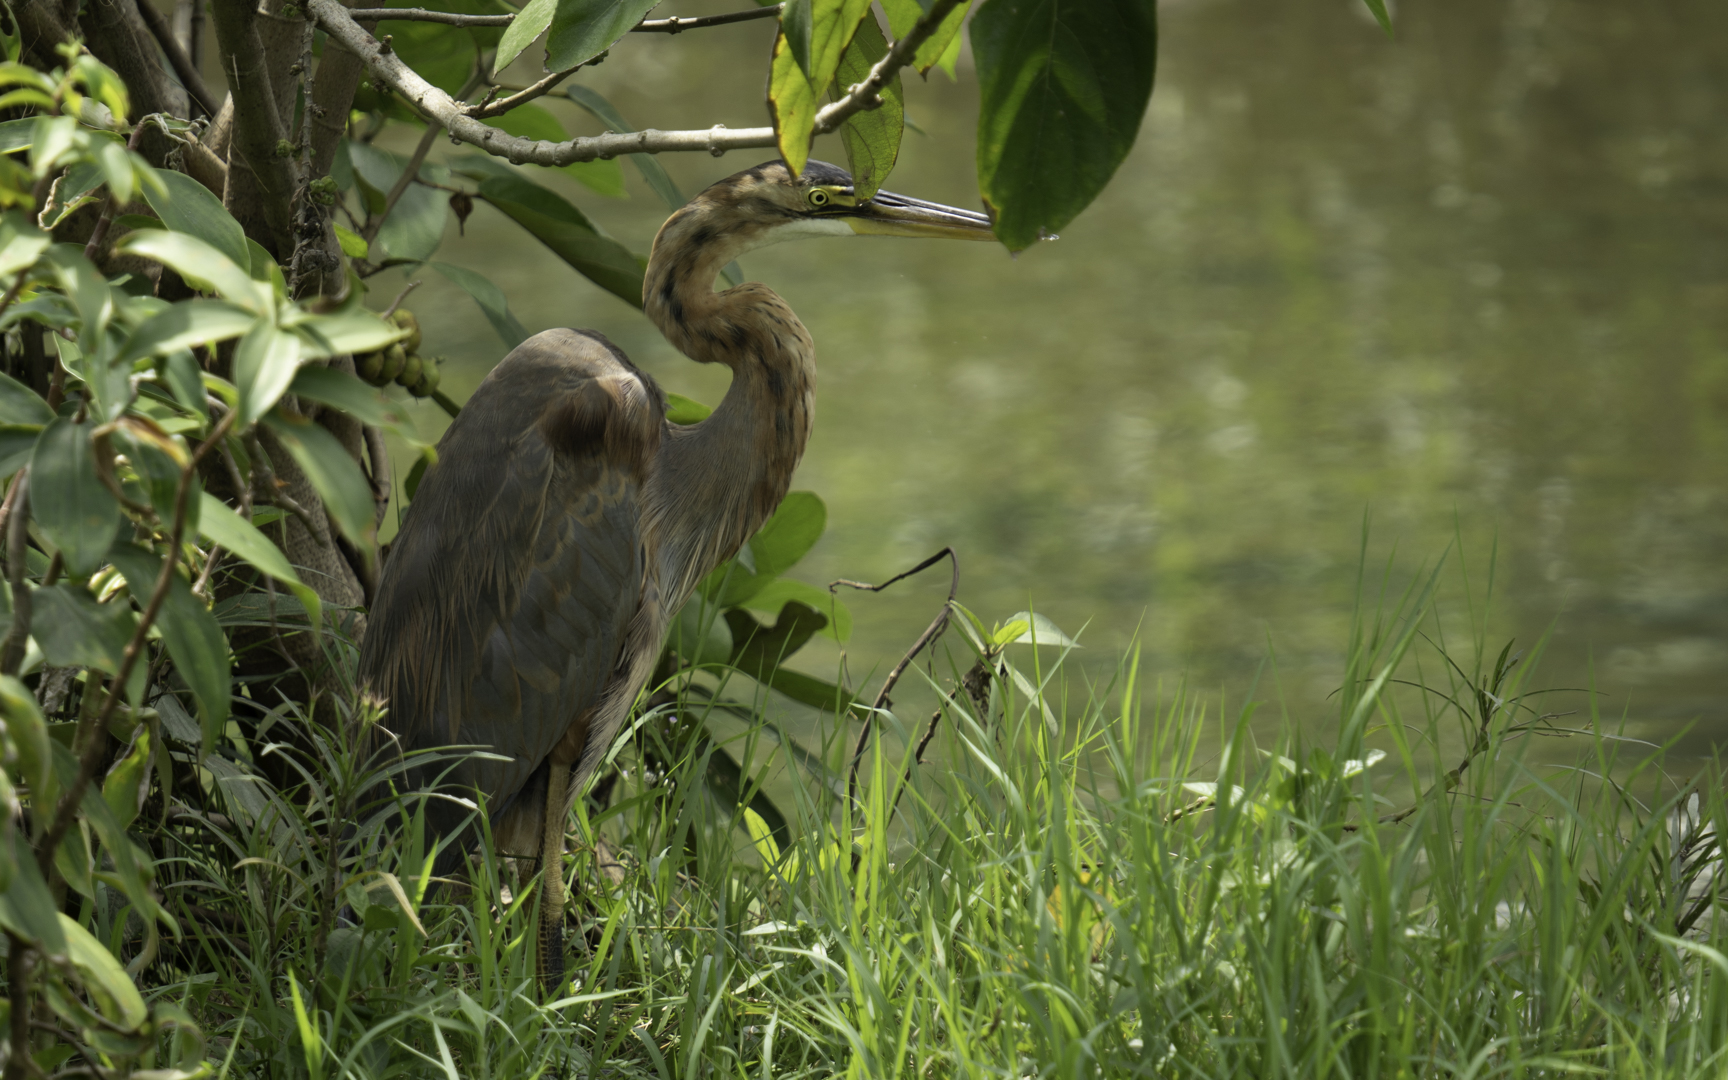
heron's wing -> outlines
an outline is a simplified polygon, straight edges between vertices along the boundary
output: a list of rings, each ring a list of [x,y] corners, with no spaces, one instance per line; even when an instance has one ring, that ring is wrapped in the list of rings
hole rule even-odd
[[[464,760],[449,773],[448,782],[484,793],[496,818],[575,721],[597,704],[618,670],[626,629],[639,604],[646,562],[640,527],[640,493],[664,424],[658,388],[598,335],[551,330],[532,338],[508,356],[480,386],[439,445],[439,463],[426,472],[386,566],[362,651],[361,677],[390,703],[388,726],[409,750],[461,744],[486,745],[504,761]],[[452,815],[433,810],[435,827]]]

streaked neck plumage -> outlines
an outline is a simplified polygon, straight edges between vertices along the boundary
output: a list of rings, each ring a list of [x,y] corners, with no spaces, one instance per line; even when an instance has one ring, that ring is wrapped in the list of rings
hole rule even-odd
[[[648,526],[657,543],[667,610],[676,610],[703,576],[738,550],[778,506],[806,447],[813,420],[815,368],[812,337],[787,304],[767,286],[751,282],[717,293],[713,286],[721,268],[742,252],[762,243],[767,226],[743,218],[704,194],[668,220],[656,238],[644,284],[645,311],[675,347],[695,361],[726,364],[733,372],[731,387],[712,415],[695,425],[670,427],[645,491]]]

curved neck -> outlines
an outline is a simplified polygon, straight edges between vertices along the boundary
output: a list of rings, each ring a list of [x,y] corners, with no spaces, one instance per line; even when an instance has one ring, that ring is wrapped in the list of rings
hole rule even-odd
[[[752,282],[716,294],[713,287],[718,271],[753,240],[746,229],[729,229],[699,212],[699,202],[673,216],[657,237],[644,286],[645,310],[675,347],[695,361],[725,363],[734,373],[730,389],[712,415],[696,425],[670,428],[646,491],[650,525],[658,535],[664,586],[670,604],[679,605],[704,575],[736,552],[780,504],[805,449],[812,426],[814,398],[814,347],[807,330],[785,302],[767,286]]]

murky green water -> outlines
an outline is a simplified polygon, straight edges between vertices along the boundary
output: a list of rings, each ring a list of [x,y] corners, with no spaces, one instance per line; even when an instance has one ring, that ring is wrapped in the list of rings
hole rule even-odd
[[[1146,670],[1241,694],[1272,643],[1291,712],[1321,718],[1337,680],[1365,512],[1373,517],[1369,559],[1406,577],[1460,536],[1479,600],[1493,544],[1500,554],[1490,637],[1531,643],[1554,623],[1544,682],[1602,687],[1604,709],[1664,736],[1696,718],[1693,751],[1728,729],[1728,7],[1708,0],[1612,5],[1556,0],[1449,0],[1399,4],[1400,40],[1389,43],[1351,0],[1201,0],[1164,4],[1161,74],[1139,146],[1102,199],[1056,241],[1013,260],[992,246],[902,241],[789,243],[745,259],[745,272],[781,290],[815,334],[821,374],[817,433],[797,482],[828,500],[831,532],[806,566],[808,580],[886,577],[947,543],[961,552],[963,600],[996,617],[1035,604],[1069,630],[1086,624],[1087,657],[1101,668],[1138,632]],[[638,125],[758,125],[766,24],[625,42],[592,79]],[[716,402],[725,376],[677,357],[640,315],[591,286],[484,208],[440,255],[487,272],[531,331],[564,324],[601,329],[671,389]],[[910,135],[892,189],[972,206],[972,83],[911,86],[910,117],[928,134]],[[414,300],[453,393],[463,397],[503,351],[475,307],[434,274]],[[933,579],[900,595],[856,600],[852,671],[886,666],[927,621],[946,584]],[[665,212],[633,174],[631,201],[573,198],[642,251]],[[771,155],[665,159],[687,191]],[[1462,620],[1464,588],[1452,577],[1446,604]],[[810,670],[832,674],[832,654],[810,652]]]

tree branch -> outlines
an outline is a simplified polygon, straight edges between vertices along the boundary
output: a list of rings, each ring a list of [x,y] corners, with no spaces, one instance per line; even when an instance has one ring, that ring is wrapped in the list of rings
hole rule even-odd
[[[407,21],[430,22],[462,27],[502,27],[514,22],[515,15],[470,15],[417,8],[353,8],[349,13],[356,21]],[[770,6],[717,15],[697,17],[676,17],[643,21],[634,27],[631,32],[676,34],[687,30],[776,17],[780,15],[783,3]]]
[[[595,64],[607,54],[603,53],[597,57],[567,69],[552,73],[524,89],[505,98],[494,101],[489,100],[476,105],[466,106],[464,110],[471,118],[482,119],[502,115],[522,104],[545,95],[581,68]]]
[[[354,14],[337,0],[307,0],[310,13],[336,44],[360,58],[376,81],[396,92],[454,137],[514,163],[557,167],[577,162],[611,158],[624,154],[688,151],[707,151],[716,156],[733,149],[775,147],[776,135],[771,127],[731,129],[718,125],[706,130],[664,131],[649,129],[633,133],[577,138],[561,143],[510,136],[465,114],[457,102],[420,76],[393,52],[384,51],[376,40],[355,22]],[[958,0],[937,0],[906,36],[895,43],[865,79],[816,115],[815,133],[832,132],[854,114],[880,105],[880,92],[957,5]]]
[[[196,67],[173,33],[164,17],[149,0],[145,0],[137,6],[143,22],[165,54],[185,89],[208,116],[214,116],[220,108],[220,103],[208,89]]]

